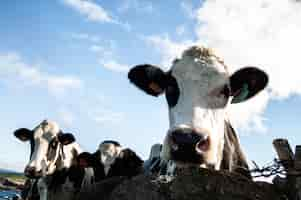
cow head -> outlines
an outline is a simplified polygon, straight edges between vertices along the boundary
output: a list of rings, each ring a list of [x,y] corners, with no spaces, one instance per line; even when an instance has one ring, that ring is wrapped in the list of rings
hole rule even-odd
[[[119,155],[122,149],[121,145],[117,142],[115,141],[111,141],[105,141],[100,144],[98,149],[100,153],[100,158],[101,162],[104,166],[108,166],[112,165],[115,161],[116,159]]]
[[[171,68],[168,72],[164,72],[158,67],[146,64],[136,66],[129,71],[128,77],[131,82],[148,94],[155,96],[165,93],[169,109],[169,129],[164,141],[161,157],[165,160],[172,160],[179,164],[186,163],[201,165],[201,166],[219,169],[222,157],[224,141],[224,134],[226,114],[226,108],[229,103],[239,103],[247,100],[255,95],[267,85],[268,77],[266,73],[255,67],[246,67],[241,69],[230,75],[226,66],[221,59],[214,55],[210,49],[194,46],[184,51],[181,59],[175,60]]]
[[[31,130],[24,128],[17,129],[14,133],[15,137],[16,137],[22,141],[29,141],[31,145],[30,162],[26,165],[24,173],[27,177],[32,178],[36,178],[47,175],[52,174],[56,170],[58,157],[62,153],[62,149],[63,145],[67,145],[75,141],[75,139],[73,135],[69,133],[62,133],[58,125],[54,122],[49,121],[45,120],[39,124],[35,129]]]
[[[104,166],[104,171],[105,175],[107,175],[109,171],[111,166],[113,165],[115,161],[119,156],[122,150],[121,146],[118,142],[110,140],[105,140],[107,141],[103,141],[99,146],[98,149],[95,153],[91,154],[87,152],[85,152],[81,153],[78,157],[78,163],[79,161],[81,167],[97,167],[98,163]]]

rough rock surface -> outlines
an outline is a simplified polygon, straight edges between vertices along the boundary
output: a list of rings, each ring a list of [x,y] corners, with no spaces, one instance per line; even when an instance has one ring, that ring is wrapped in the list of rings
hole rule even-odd
[[[153,176],[139,175],[129,180],[121,177],[115,177],[99,183],[93,187],[93,193],[90,188],[90,191],[82,194],[80,199],[91,200],[95,199],[114,200],[201,200],[276,200],[285,199],[285,197],[270,184],[261,182],[253,182],[237,174],[221,171],[216,171],[205,169],[190,168],[184,170],[178,171],[178,175],[170,181]]]

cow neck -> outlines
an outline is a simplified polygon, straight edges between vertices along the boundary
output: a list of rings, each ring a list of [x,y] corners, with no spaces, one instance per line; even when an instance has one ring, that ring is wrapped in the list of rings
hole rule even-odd
[[[58,169],[62,166],[59,165],[62,165],[63,161],[66,159],[66,155],[64,149],[64,145],[59,142],[58,149],[59,147],[59,151],[58,154],[59,154],[56,160],[56,163],[55,164],[57,169]],[[58,135],[63,134],[63,132],[61,129],[58,134]]]
[[[50,188],[55,189],[66,182],[66,180],[69,176],[69,170],[73,167],[71,164],[70,168],[65,167],[64,164],[63,166],[66,155],[64,151],[64,145],[63,145],[59,143],[58,149],[59,148],[58,154],[59,154],[56,160],[55,164],[55,168],[56,168],[53,174],[47,176],[47,181]]]
[[[234,129],[230,123],[231,122],[225,121],[225,140],[223,152],[223,156],[221,164],[221,169],[223,169],[236,172],[248,178],[251,178],[250,172],[248,166],[247,161],[240,146],[238,137]]]

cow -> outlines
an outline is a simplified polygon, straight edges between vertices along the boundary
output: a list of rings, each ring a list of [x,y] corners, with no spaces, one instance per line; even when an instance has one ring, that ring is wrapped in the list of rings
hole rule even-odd
[[[256,95],[266,87],[268,82],[268,75],[263,71],[255,67],[248,66],[240,69],[232,74],[229,73],[228,69],[223,60],[214,54],[212,50],[203,46],[192,46],[185,50],[180,58],[174,60],[170,69],[166,72],[156,66],[148,64],[137,65],[128,72],[129,81],[146,93],[156,97],[164,93],[167,101],[169,113],[169,128],[164,139],[162,151],[160,157],[165,163],[172,163],[167,166],[172,171],[177,167],[196,166],[218,170],[223,169],[244,174],[249,177],[248,166],[245,156],[240,146],[238,138],[230,122],[227,110],[230,104],[240,103],[245,101]]]
[[[84,170],[77,166],[77,157],[82,151],[78,143],[76,143],[73,134],[69,133],[63,133],[56,122],[48,120],[43,120],[37,127],[32,130],[25,128],[17,129],[14,133],[15,136],[22,141],[29,141],[31,147],[30,160],[26,166],[24,172],[25,176],[33,180],[29,186],[30,190],[35,191],[36,187],[41,200],[65,200],[74,199],[76,195],[80,190],[82,186],[89,184],[93,182],[93,171],[89,169]]]
[[[117,141],[107,140],[102,142],[99,146],[97,151],[93,154],[86,152],[81,153],[78,157],[80,166],[85,167],[91,167],[94,169],[95,183],[105,179],[110,177],[119,176],[132,177],[142,173],[143,171],[143,161],[135,152],[128,148],[123,149],[121,145]]]

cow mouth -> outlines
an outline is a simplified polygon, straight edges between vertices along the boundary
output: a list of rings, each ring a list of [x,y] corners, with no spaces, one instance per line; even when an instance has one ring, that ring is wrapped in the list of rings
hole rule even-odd
[[[24,174],[27,178],[34,179],[41,178],[42,176],[42,171],[34,172],[26,172],[26,170]]]

